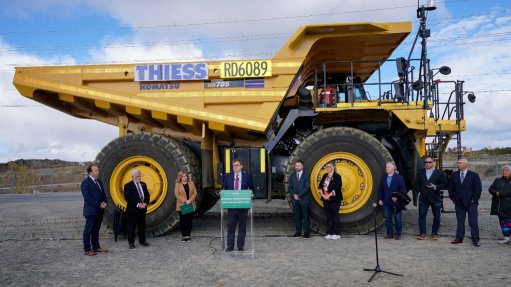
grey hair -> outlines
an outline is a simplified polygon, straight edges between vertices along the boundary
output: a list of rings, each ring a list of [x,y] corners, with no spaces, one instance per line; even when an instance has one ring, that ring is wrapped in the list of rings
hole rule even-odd
[[[135,176],[138,172],[139,173],[141,172],[137,169],[134,169],[131,174],[131,176]]]
[[[390,161],[386,163],[386,165],[389,164],[391,164],[394,168],[395,171],[397,171],[397,168],[394,162],[390,162]]]
[[[332,168],[334,169],[334,172],[336,172],[336,166],[334,161],[330,161],[326,163],[325,166],[325,167],[329,165],[333,167]]]

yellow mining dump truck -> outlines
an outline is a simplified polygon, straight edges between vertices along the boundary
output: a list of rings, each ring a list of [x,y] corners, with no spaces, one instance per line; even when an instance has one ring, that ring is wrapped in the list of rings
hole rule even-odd
[[[13,83],[22,95],[76,117],[101,121],[119,127],[119,136],[102,149],[97,156],[110,204],[106,216],[112,213],[116,205],[127,205],[123,195],[123,185],[130,180],[132,168],[139,168],[151,194],[147,220],[147,232],[152,235],[163,234],[174,228],[178,221],[173,190],[178,171],[187,171],[200,189],[198,212],[203,213],[216,203],[224,174],[230,172],[232,159],[240,159],[253,178],[255,199],[289,198],[286,187],[296,161],[302,160],[311,179],[310,212],[312,229],[323,231],[326,221],[318,191],[318,184],[328,162],[335,162],[337,172],[343,177],[343,201],[339,211],[343,232],[365,233],[372,229],[372,204],[376,202],[379,178],[384,174],[386,162],[394,160],[407,185],[412,190],[418,161],[427,153],[441,154],[450,139],[457,138],[466,125],[462,117],[462,82],[453,82],[449,100],[439,100],[438,86],[444,82],[435,81],[427,59],[388,58],[411,31],[411,22],[394,23],[362,23],[302,26],[271,59],[229,61],[40,67],[17,67]],[[392,69],[382,70],[385,62],[391,62]],[[382,222],[382,211],[378,210],[378,220]],[[427,68],[426,74],[418,73]]]

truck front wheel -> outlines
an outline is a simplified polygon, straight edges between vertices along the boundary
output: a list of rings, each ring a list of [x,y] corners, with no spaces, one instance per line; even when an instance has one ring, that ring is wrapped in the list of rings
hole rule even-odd
[[[173,139],[164,136],[147,133],[134,133],[115,139],[102,149],[96,159],[100,169],[100,177],[103,181],[108,199],[108,206],[105,213],[106,220],[103,222],[107,223],[116,206],[126,207],[126,201],[123,194],[123,186],[131,180],[131,172],[135,169],[141,170],[142,180],[147,184],[150,195],[150,199],[146,219],[146,234],[156,236],[169,232],[178,224],[178,215],[175,210],[176,202],[174,194],[174,185],[178,171],[185,171],[189,173],[191,178],[196,184],[198,191],[200,191],[200,169],[196,157],[187,146]]]

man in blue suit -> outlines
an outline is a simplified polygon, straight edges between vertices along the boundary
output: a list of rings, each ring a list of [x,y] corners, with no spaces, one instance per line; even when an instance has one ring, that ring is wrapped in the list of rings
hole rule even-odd
[[[391,162],[386,163],[386,175],[383,175],[380,181],[378,192],[379,205],[383,206],[386,223],[387,235],[384,239],[390,239],[395,238],[395,240],[400,240],[402,231],[402,211],[395,208],[397,205],[398,198],[397,193],[402,192],[406,194],[407,192],[403,177],[396,173],[396,166]],[[395,222],[395,228],[394,230],[393,218]]]
[[[298,238],[301,236],[302,228],[302,220],[303,222],[303,230],[305,239],[309,238],[310,232],[310,228],[308,211],[309,205],[310,181],[310,176],[303,171],[304,166],[302,161],[298,160],[295,164],[295,173],[291,174],[289,181],[288,190],[291,196],[291,201],[293,209],[295,224],[295,229],[296,231],[293,237]]]
[[[474,246],[479,247],[480,245],[479,241],[478,214],[477,209],[482,190],[481,180],[478,174],[472,171],[468,170],[468,161],[465,159],[460,159],[457,163],[458,171],[451,174],[448,191],[450,199],[454,202],[457,222],[456,238],[450,243],[454,244],[458,244],[463,242],[465,231],[465,218],[468,212],[468,220],[471,231],[471,235]]]
[[[85,217],[86,221],[83,236],[84,254],[88,256],[93,256],[97,254],[97,252],[107,252],[107,249],[100,247],[99,238],[99,232],[103,218],[104,210],[107,206],[107,199],[102,182],[98,179],[99,173],[99,167],[95,164],[90,164],[87,168],[88,176],[81,182],[81,190],[84,200],[83,216]]]
[[[248,209],[228,209],[227,238],[227,246],[226,251],[229,252],[234,249],[234,241],[236,226],[238,226],[237,247],[239,251],[244,251],[244,247],[246,234],[246,225]],[[238,159],[233,159],[232,166],[233,172],[225,174],[223,185],[223,190],[251,190],[253,193],[253,188],[251,176],[247,173],[242,171],[243,166]]]

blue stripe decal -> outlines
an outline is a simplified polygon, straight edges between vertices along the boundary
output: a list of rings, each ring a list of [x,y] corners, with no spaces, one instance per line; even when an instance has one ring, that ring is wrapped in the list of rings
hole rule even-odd
[[[264,79],[245,79],[245,88],[264,88]]]

